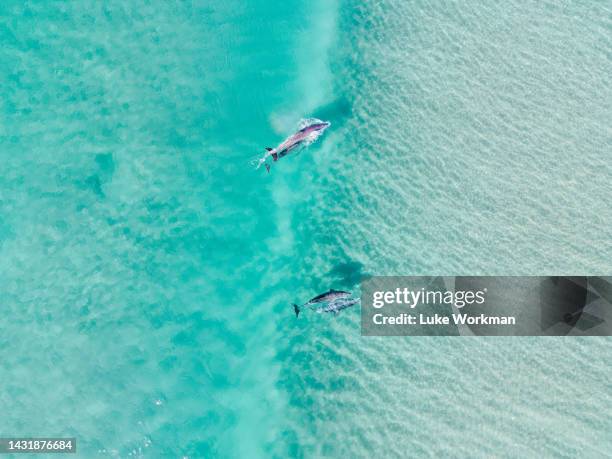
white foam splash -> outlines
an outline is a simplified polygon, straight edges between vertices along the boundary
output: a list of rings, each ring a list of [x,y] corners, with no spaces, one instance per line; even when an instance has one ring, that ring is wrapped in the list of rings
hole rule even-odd
[[[323,121],[319,119],[315,118],[302,118],[298,124],[298,130],[300,130],[311,125],[318,123],[323,123]]]

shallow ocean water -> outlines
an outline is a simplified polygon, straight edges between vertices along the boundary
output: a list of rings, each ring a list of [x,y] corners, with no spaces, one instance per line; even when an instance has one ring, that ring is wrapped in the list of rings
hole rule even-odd
[[[609,274],[612,247],[610,9],[603,3],[513,2],[497,5],[386,1],[225,2],[4,3],[0,8],[0,90],[2,94],[0,149],[5,170],[0,179],[0,290],[4,313],[0,321],[0,434],[76,436],[83,457],[315,457],[428,456],[606,456],[612,448],[610,339],[360,338],[357,309],[333,317],[305,314],[296,320],[289,305],[331,287],[357,289],[362,274]],[[252,169],[249,161],[286,137],[303,116],[332,121],[332,127],[309,149],[275,164],[270,175]]]

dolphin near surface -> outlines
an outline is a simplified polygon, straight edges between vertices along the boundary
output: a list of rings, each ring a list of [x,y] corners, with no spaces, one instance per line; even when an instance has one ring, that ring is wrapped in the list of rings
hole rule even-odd
[[[272,157],[274,162],[300,147],[308,145],[316,140],[331,124],[330,122],[313,119],[309,119],[302,122],[299,130],[290,136],[275,148],[266,147],[267,152],[263,157],[258,160],[257,169],[264,163],[268,173],[270,170],[270,165],[266,162],[267,158]]]
[[[334,315],[338,314],[341,310],[346,309],[353,306],[361,300],[354,298],[340,298],[323,307],[316,310],[317,313],[334,313]]]
[[[302,307],[312,307],[312,305],[320,303],[329,303],[331,304],[336,301],[341,299],[345,299],[351,295],[351,292],[344,291],[331,289],[324,293],[318,295],[312,298],[302,305],[293,304],[294,311],[297,317],[298,317]]]
[[[327,302],[335,300],[339,298],[343,298],[351,295],[351,292],[344,291],[331,289],[329,291],[316,296],[311,299],[306,303],[302,306],[318,303]]]

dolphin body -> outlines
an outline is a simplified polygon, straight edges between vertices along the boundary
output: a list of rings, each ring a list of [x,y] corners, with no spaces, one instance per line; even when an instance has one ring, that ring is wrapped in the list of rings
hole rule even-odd
[[[351,295],[351,292],[342,291],[331,289],[329,291],[316,296],[312,298],[301,306],[293,304],[294,310],[296,317],[298,316],[302,307],[306,306],[310,306],[314,304],[321,303],[326,303],[343,298],[345,298]]]
[[[329,291],[316,296],[311,299],[306,303],[302,306],[318,303],[327,302],[333,301],[337,299],[346,297],[351,295],[351,292],[335,290],[331,288]]]
[[[317,309],[317,313],[334,313],[336,316],[341,310],[346,309],[353,306],[359,302],[359,299],[351,298],[340,298],[321,308]]]
[[[264,164],[267,158],[271,155],[274,161],[276,161],[289,153],[298,147],[314,140],[328,128],[332,124],[329,122],[317,120],[299,129],[296,133],[293,134],[275,148],[266,147],[267,153],[259,161],[257,168]],[[266,163],[265,165],[268,172],[270,171],[270,166]]]

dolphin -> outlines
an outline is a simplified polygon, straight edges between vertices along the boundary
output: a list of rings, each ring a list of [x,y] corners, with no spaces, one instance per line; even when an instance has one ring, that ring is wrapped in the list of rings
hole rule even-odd
[[[275,148],[266,147],[267,153],[258,161],[257,168],[258,168],[265,163],[266,170],[270,172],[270,166],[265,162],[270,155],[275,162],[297,148],[312,142],[328,128],[331,124],[330,122],[311,119],[305,121],[306,125],[302,127],[295,133],[290,136]]]
[[[299,315],[301,308],[307,306],[311,306],[318,303],[327,303],[341,298],[345,298],[351,295],[351,292],[342,291],[331,289],[329,291],[318,295],[312,298],[302,305],[293,304],[294,310],[296,317]]]
[[[324,307],[316,309],[317,313],[328,313],[332,312],[335,316],[342,310],[353,306],[361,300],[353,298],[339,298]]]
[[[306,303],[303,306],[309,305],[317,303],[329,302],[335,300],[339,298],[343,298],[351,295],[351,292],[330,289],[329,291],[316,296],[311,299]]]

